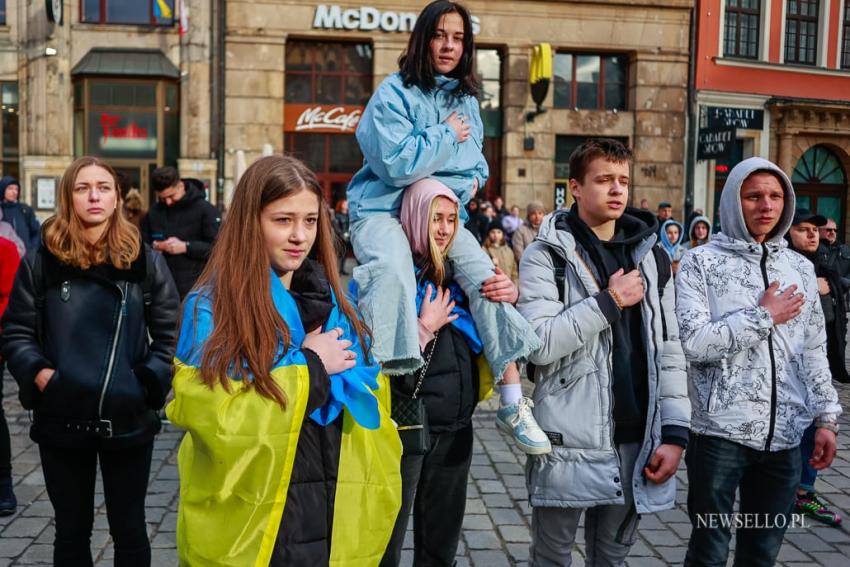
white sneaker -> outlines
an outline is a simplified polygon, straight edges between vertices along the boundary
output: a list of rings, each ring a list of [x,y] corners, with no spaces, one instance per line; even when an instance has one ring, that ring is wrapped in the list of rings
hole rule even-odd
[[[531,410],[534,406],[532,401],[526,397],[521,397],[518,403],[501,407],[497,410],[496,423],[499,429],[512,436],[522,451],[531,455],[542,455],[551,452],[551,444],[548,438],[536,422]]]

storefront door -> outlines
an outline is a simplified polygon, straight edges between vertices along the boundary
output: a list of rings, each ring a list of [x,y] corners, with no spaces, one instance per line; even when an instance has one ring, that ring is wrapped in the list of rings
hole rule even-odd
[[[141,194],[145,209],[149,209],[151,204],[156,201],[149,188],[150,172],[157,167],[155,162],[150,162],[129,160],[127,161],[113,161],[109,163],[117,173],[123,174],[127,178],[130,188],[138,189]]]
[[[804,208],[832,219],[837,223],[839,238],[845,234],[844,219],[847,195],[846,175],[836,155],[825,146],[814,146],[803,154],[795,167],[792,178],[796,195],[796,207]]]

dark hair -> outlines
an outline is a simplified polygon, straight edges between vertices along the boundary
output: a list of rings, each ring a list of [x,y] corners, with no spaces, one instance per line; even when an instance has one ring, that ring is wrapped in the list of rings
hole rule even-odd
[[[131,188],[132,184],[130,179],[124,172],[120,171],[115,171],[115,178],[122,197],[126,198],[127,194]]]
[[[171,166],[165,166],[154,170],[151,175],[151,185],[154,191],[158,193],[175,185],[180,179],[179,174],[176,168]]]
[[[435,0],[429,4],[420,12],[409,39],[408,46],[399,59],[399,70],[405,87],[414,85],[425,91],[430,91],[436,87],[434,68],[430,50],[430,42],[434,37],[438,24],[445,14],[456,13],[462,18],[464,30],[463,51],[459,64],[448,76],[459,80],[453,94],[459,97],[464,95],[475,96],[479,93],[479,84],[474,72],[474,43],[471,19],[468,11],[464,6],[448,0]]]
[[[584,141],[572,153],[569,160],[570,178],[583,182],[589,163],[598,158],[603,158],[607,161],[615,163],[631,163],[633,159],[632,151],[622,143],[616,140],[608,138],[595,138]]]

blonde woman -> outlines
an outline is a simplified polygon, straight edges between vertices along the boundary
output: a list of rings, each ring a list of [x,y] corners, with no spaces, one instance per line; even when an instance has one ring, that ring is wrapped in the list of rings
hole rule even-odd
[[[91,565],[90,541],[93,519],[96,468],[99,461],[109,525],[115,548],[115,564],[150,565],[151,556],[144,508],[154,437],[161,427],[158,414],[169,388],[178,303],[177,290],[162,257],[141,244],[139,233],[119,212],[122,202],[114,171],[98,158],[82,157],[70,165],[60,181],[58,212],[44,223],[42,248],[22,261],[3,320],[3,355],[20,388],[22,406],[34,410],[30,435],[38,444],[47,491],[55,513],[54,565]]]
[[[402,487],[402,506],[382,566],[398,565],[411,510],[414,517],[414,565],[453,565],[465,509],[467,479],[471,462],[473,436],[471,418],[480,396],[478,392],[492,388],[492,376],[486,363],[478,364],[483,345],[469,310],[469,302],[455,279],[448,253],[459,229],[459,200],[450,189],[437,180],[425,179],[414,184],[405,191],[400,212],[400,221],[411,247],[416,273],[419,348],[427,365],[411,374],[391,378],[394,404],[416,392],[423,401],[430,434],[429,447],[417,447],[417,455],[406,448],[401,461]]]

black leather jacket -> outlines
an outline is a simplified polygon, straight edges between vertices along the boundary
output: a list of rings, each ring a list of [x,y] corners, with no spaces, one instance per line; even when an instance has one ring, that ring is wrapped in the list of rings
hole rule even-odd
[[[22,406],[35,411],[30,435],[34,441],[60,447],[123,447],[150,442],[161,426],[156,410],[161,408],[170,387],[178,311],[178,295],[173,279],[162,256],[143,245],[143,250],[128,270],[119,270],[108,264],[83,270],[63,264],[45,248],[29,253],[18,271],[9,304],[3,318],[2,353],[19,386]],[[147,269],[146,254],[153,254],[150,305],[145,308],[143,284]],[[56,371],[42,393],[34,385],[35,376],[42,368],[52,368]],[[34,281],[33,270],[36,254],[40,254],[41,285]]]

